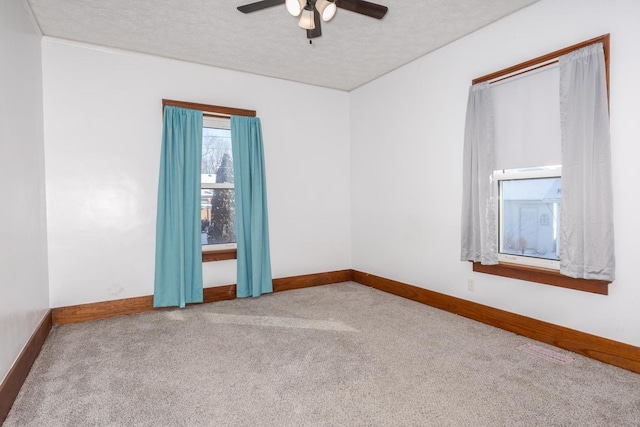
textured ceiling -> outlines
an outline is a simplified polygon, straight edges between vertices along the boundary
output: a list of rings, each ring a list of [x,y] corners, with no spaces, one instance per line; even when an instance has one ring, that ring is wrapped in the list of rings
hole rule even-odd
[[[323,35],[310,45],[306,38],[306,32],[297,26],[297,19],[289,15],[283,5],[248,14],[237,11],[236,7],[256,0],[28,0],[44,35],[134,51],[349,91],[523,7],[538,0],[375,0],[389,7],[389,12],[381,21],[339,8],[332,22],[323,23]]]

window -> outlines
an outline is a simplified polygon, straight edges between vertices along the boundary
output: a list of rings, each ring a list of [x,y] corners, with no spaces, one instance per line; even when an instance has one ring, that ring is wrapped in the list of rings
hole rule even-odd
[[[236,249],[236,241],[234,183],[230,123],[229,119],[204,116],[203,122],[202,160],[201,179],[201,240],[204,251],[227,249]]]
[[[547,166],[561,164],[561,141],[559,79],[559,67],[553,64],[505,79],[491,85],[491,94],[493,102],[495,166],[498,170],[493,172],[494,211],[496,220],[497,258],[499,262],[559,270],[559,241],[558,237],[561,194],[560,166]]]
[[[610,170],[606,167],[593,171],[585,153],[595,153],[603,164],[610,163],[607,110],[599,102],[593,113],[575,98],[567,98],[571,85],[559,86],[559,62],[578,49],[595,53],[595,45],[601,44],[604,55],[604,68],[599,67],[597,73],[604,72],[605,84],[594,89],[596,101],[608,103],[609,77],[609,35],[604,35],[473,80],[467,114],[467,128],[465,132],[465,163],[463,215],[462,259],[473,261],[473,270],[481,272],[602,294],[608,293],[609,277],[613,278],[613,250],[606,237],[603,244],[585,244],[581,241],[562,247],[560,241],[560,224],[571,229],[570,236],[612,236],[611,216],[607,209],[598,210],[597,206],[610,206]],[[559,165],[567,153],[560,154],[560,97],[565,107],[571,105],[571,123],[566,129],[593,117],[595,133],[589,136],[589,126],[583,127],[586,137],[582,138],[580,132],[563,134],[562,144],[594,144],[590,150],[568,149],[569,164],[579,167],[566,168],[563,182],[561,166],[552,167],[546,165]],[[594,230],[594,224],[606,233],[574,233],[585,223]],[[493,138],[477,152],[479,144],[485,144],[488,128]],[[604,183],[593,192],[594,183]],[[561,257],[564,274],[559,274]],[[493,113],[475,115],[479,110]],[[581,279],[574,277],[594,277],[599,279]],[[577,203],[578,199],[583,202],[582,210]],[[563,208],[563,186],[566,200]],[[562,210],[567,218],[559,218]],[[582,257],[589,250],[589,259]]]
[[[561,167],[551,167],[495,171],[493,176],[497,200],[498,260],[502,262],[559,270],[559,235],[560,206],[562,197],[561,176]]]
[[[237,108],[173,100],[163,99],[162,105],[198,110],[203,112],[203,159],[201,181],[201,220],[202,262],[218,261],[236,259],[235,230],[235,213],[233,204],[234,198],[232,156],[231,150],[230,115],[256,117],[256,111]],[[228,155],[224,168],[222,163],[226,153]],[[212,229],[212,220],[214,225],[218,223],[218,228]],[[205,153],[209,144],[211,150]],[[212,162],[205,165],[205,159]],[[219,171],[222,177],[217,176]]]

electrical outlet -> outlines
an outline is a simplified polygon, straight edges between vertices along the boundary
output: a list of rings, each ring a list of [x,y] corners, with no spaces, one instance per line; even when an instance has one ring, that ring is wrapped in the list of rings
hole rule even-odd
[[[468,291],[473,292],[475,291],[475,284],[473,280],[472,279],[468,279],[468,283],[467,285]]]

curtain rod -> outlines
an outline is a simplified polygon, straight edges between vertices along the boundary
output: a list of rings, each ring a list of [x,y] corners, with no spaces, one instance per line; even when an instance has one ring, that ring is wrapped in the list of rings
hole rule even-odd
[[[203,112],[203,116],[219,118],[225,118],[227,119],[231,117],[231,114],[212,113],[204,111]]]
[[[515,72],[511,74],[500,77],[497,78],[488,82],[489,84],[493,84],[516,77],[520,75],[524,74],[540,69],[559,63],[559,59],[555,59],[543,64],[535,66]]]
[[[211,105],[173,100],[162,99],[163,111],[165,106],[171,106],[202,111],[204,115],[210,115],[229,118],[232,115],[243,116],[256,117],[256,111],[237,108]]]

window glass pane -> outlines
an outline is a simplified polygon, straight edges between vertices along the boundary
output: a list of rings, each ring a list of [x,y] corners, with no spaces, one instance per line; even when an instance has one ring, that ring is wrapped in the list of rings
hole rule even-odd
[[[234,193],[234,189],[219,189],[203,188],[201,191],[201,241],[203,245],[212,244],[236,243],[235,210]]]
[[[201,241],[203,245],[236,243],[235,212],[234,189],[228,187],[233,187],[234,178],[230,129],[214,127],[203,127],[202,164],[201,168],[203,187],[210,187],[201,189]],[[217,184],[227,184],[222,188],[213,188]]]
[[[561,197],[562,193],[560,176],[550,178],[541,178],[510,180],[504,180],[500,181],[501,214],[500,219],[500,253],[519,255],[554,260],[559,260],[559,241],[558,234]]]
[[[202,156],[202,164],[201,173],[207,176],[203,176],[203,182],[214,183],[234,183],[232,157],[231,138],[230,129],[204,128],[203,129]]]

